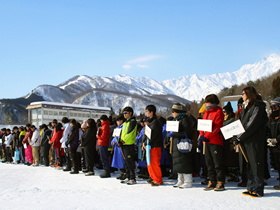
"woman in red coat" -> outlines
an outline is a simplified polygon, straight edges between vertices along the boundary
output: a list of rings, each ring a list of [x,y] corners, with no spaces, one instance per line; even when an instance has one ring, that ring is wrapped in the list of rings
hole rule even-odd
[[[212,132],[208,132],[200,131],[200,141],[205,142],[205,155],[206,165],[208,170],[209,184],[204,190],[210,190],[214,189],[216,191],[220,191],[224,190],[225,174],[223,151],[224,150],[223,145],[223,138],[220,129],[223,126],[224,118],[223,110],[218,105],[220,102],[218,98],[215,94],[211,94],[205,97],[205,102],[206,106],[205,107],[206,111],[202,119],[208,120],[212,120]]]
[[[60,140],[62,137],[63,133],[62,128],[62,124],[60,123],[58,123],[54,129],[54,134],[49,143],[49,144],[53,144],[53,147],[56,152],[55,153],[56,155],[54,163],[59,167],[62,167],[61,152],[61,145]]]

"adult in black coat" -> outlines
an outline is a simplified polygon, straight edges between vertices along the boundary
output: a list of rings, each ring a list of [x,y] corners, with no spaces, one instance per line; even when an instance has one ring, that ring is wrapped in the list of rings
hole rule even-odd
[[[270,119],[268,123],[269,132],[267,141],[269,146],[271,147],[270,150],[274,159],[275,168],[278,172],[280,178],[280,97],[276,97],[271,103],[271,108],[272,112],[269,117]],[[279,185],[274,186],[274,189],[279,190],[280,190],[280,182]]]
[[[243,89],[242,96],[245,104],[243,108],[239,117],[245,130],[245,132],[237,137],[240,141],[240,145],[243,149],[245,154],[248,159],[247,168],[246,166],[248,179],[247,184],[247,191],[242,193],[254,197],[259,197],[263,196],[264,192],[264,182],[265,156],[266,156],[265,152],[264,147],[266,147],[266,126],[268,119],[266,111],[266,104],[262,100],[261,96],[257,93],[254,87],[249,86]],[[243,164],[246,164],[242,157],[242,153],[240,150],[239,154],[240,166],[241,171],[243,168]]]
[[[185,133],[190,140],[192,137],[193,120],[187,115],[186,114],[186,109],[181,104],[177,103],[172,106],[172,114],[174,118],[174,121],[179,121],[179,132],[175,132],[170,136],[172,137],[173,135],[172,148],[172,153],[173,171],[174,173],[178,173],[178,181],[176,185],[173,186],[176,187],[185,188],[192,187],[192,157],[190,152],[188,153],[182,153],[178,150],[177,145],[178,141],[184,138],[186,138]]]
[[[52,130],[48,129],[48,126],[45,124],[44,123],[41,127],[43,131],[42,133],[41,144],[40,144],[42,148],[44,164],[45,166],[49,166],[49,154],[50,146],[51,146],[48,142],[51,140]]]
[[[87,176],[94,175],[94,169],[93,171],[94,163],[94,159],[96,144],[96,131],[97,133],[96,124],[94,120],[95,119],[88,119],[87,122],[88,127],[84,135],[82,136],[81,147],[84,148],[85,161],[86,163],[86,168],[85,172],[87,172],[85,175]]]

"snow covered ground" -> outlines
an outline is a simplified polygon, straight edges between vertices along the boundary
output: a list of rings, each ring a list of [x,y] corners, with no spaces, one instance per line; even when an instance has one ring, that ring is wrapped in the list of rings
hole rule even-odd
[[[235,183],[226,184],[227,190],[222,192],[211,191],[207,192],[203,191],[200,178],[195,178],[194,186],[190,189],[175,189],[171,186],[176,182],[164,179],[165,186],[152,187],[143,180],[138,180],[137,185],[130,186],[121,184],[115,179],[117,173],[113,174],[113,178],[102,179],[97,176],[103,170],[95,170],[96,176],[87,177],[82,173],[74,175],[51,168],[39,167],[30,167],[22,165],[13,165],[0,163],[0,175],[1,179],[0,190],[0,209],[64,209],[163,209],[246,209],[280,209],[280,192],[273,189],[273,185],[278,183],[275,172],[272,173],[272,178],[268,180],[268,186],[265,187],[265,196],[261,198],[253,198],[241,195],[245,188],[238,188]]]

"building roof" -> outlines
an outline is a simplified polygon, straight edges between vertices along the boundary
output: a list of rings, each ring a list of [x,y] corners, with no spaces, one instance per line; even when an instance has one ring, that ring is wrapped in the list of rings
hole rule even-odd
[[[31,109],[43,107],[46,108],[63,109],[68,110],[72,110],[95,111],[108,112],[112,110],[108,107],[101,107],[85,105],[72,104],[66,103],[51,102],[45,101],[40,101],[38,102],[33,102],[29,105],[28,105],[26,109]]]

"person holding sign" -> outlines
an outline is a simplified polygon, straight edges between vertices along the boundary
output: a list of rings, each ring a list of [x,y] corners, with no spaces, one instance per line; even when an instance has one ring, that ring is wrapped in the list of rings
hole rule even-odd
[[[192,181],[193,183],[192,174],[193,171],[192,166],[192,156],[190,152],[188,153],[183,153],[178,150],[178,148],[177,143],[182,139],[186,138],[186,134],[189,139],[191,139],[192,135],[193,121],[190,117],[186,115],[186,108],[180,104],[178,103],[177,103],[172,106],[172,115],[174,118],[173,122],[174,121],[179,121],[179,125],[178,132],[169,132],[169,136],[173,138],[172,145],[170,145],[172,148],[172,153],[173,171],[174,173],[178,173],[178,181],[173,187],[178,188],[176,187],[183,189],[192,187]]]
[[[218,105],[220,102],[218,98],[215,94],[211,94],[206,96],[205,101],[206,106],[205,107],[206,111],[203,117],[203,120],[212,120],[212,132],[200,130],[200,141],[205,142],[205,156],[206,164],[208,172],[209,181],[208,186],[203,189],[207,191],[210,190],[221,191],[225,190],[224,186],[225,180],[224,156],[223,137],[220,129],[223,125],[224,119],[224,115],[222,109]]]
[[[224,156],[225,161],[225,165],[226,169],[225,171],[229,174],[230,178],[225,181],[228,182],[238,182],[239,180],[238,173],[239,169],[238,162],[238,154],[235,149],[236,147],[232,138],[228,139],[224,139],[224,150],[225,158]],[[235,115],[233,111],[233,109],[230,102],[228,102],[223,108],[224,117],[224,121],[223,126],[229,125],[230,124],[235,121]]]
[[[116,122],[118,127],[116,128],[115,129],[113,133],[113,138],[111,142],[111,144],[113,148],[113,155],[112,162],[111,166],[115,168],[119,168],[121,172],[119,176],[115,179],[124,180],[125,180],[126,176],[124,166],[124,161],[120,147],[116,146],[118,145],[119,133],[115,135],[116,129],[119,130],[121,130],[123,125],[123,123],[125,119],[123,116],[124,115],[120,115],[116,118]]]
[[[122,181],[121,182],[121,183],[131,185],[136,184],[135,173],[135,168],[134,157],[135,153],[134,149],[134,145],[136,141],[137,129],[137,123],[135,117],[133,117],[133,109],[130,107],[125,107],[123,111],[124,117],[126,120],[123,124],[122,130],[120,135],[120,139],[118,141],[118,146],[121,147],[124,155],[125,166],[126,172],[126,179]]]
[[[266,130],[266,124],[268,120],[266,109],[266,104],[262,100],[261,96],[257,93],[254,87],[249,86],[243,89],[242,96],[245,104],[243,108],[239,117],[245,130],[245,132],[237,137],[236,142],[243,148],[244,156],[246,156],[248,160],[247,167],[247,191],[243,192],[243,195],[249,195],[252,197],[260,197],[264,195],[264,182],[265,160],[266,162],[265,156]],[[247,163],[243,161],[241,150],[239,153],[240,161],[240,169],[243,169],[242,165]]]
[[[162,175],[160,165],[161,156],[162,152],[163,141],[161,140],[163,139],[162,134],[162,126],[156,115],[156,107],[153,105],[148,105],[146,108],[146,116],[148,117],[147,121],[150,122],[146,125],[151,129],[151,136],[149,139],[149,145],[151,145],[150,156],[150,165],[147,165],[148,171],[150,176],[153,181],[149,183],[153,186],[158,186],[162,184]],[[144,136],[142,143],[142,148],[143,152],[146,148],[147,142],[148,137]]]

